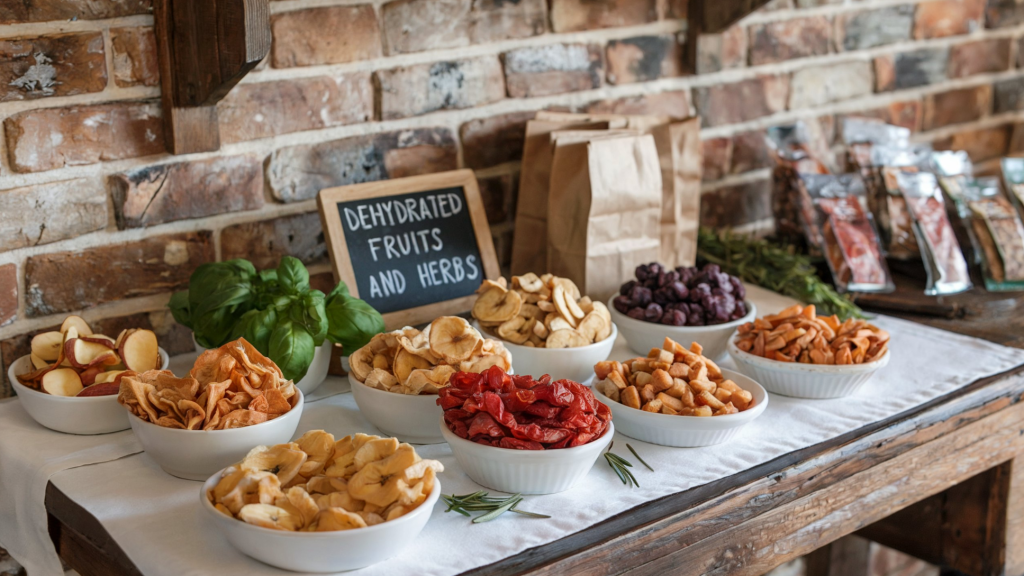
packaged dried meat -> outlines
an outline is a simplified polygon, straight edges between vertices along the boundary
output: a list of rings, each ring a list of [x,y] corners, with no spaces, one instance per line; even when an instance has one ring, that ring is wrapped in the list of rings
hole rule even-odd
[[[866,194],[862,178],[856,174],[832,175],[818,175],[804,174],[801,179],[813,212],[813,220],[809,223],[808,238],[820,238],[820,247],[832,273],[834,282],[839,291],[878,292],[889,292],[895,288],[882,253],[877,232],[870,214],[865,208]]]
[[[1004,179],[1008,193],[1020,214],[1024,215],[1024,158],[1002,158],[1001,165]]]
[[[986,288],[991,291],[1024,290],[1024,225],[1010,202],[1001,191],[998,179],[990,178],[973,180],[957,177],[949,179],[951,185],[943,184],[943,188],[956,205],[956,213],[966,229],[967,235],[975,250],[975,260],[981,264]],[[947,177],[940,177],[940,181],[946,181]]]
[[[803,241],[807,218],[799,212],[806,203],[801,200],[800,174],[831,174],[828,146],[820,129],[815,129],[800,121],[791,125],[768,128],[766,135],[766,144],[775,162],[772,186],[772,209],[775,222],[776,234],[782,242],[800,245]]]
[[[914,229],[918,239],[918,244],[922,249],[922,256],[928,276],[928,284],[924,293],[931,295],[955,293],[964,291],[972,287],[966,261],[962,253],[953,228],[949,220],[936,177],[930,173],[914,173],[902,172],[897,175],[898,184],[914,221]]]

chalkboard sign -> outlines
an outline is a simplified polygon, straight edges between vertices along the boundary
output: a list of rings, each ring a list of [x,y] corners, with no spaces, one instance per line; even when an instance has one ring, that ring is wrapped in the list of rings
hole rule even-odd
[[[381,313],[389,329],[431,321],[438,316],[466,312],[471,308],[475,292],[484,278],[496,278],[499,274],[495,251],[473,170],[451,172],[346,186],[322,190],[317,197],[326,241],[336,277],[346,283],[353,294],[366,301]]]

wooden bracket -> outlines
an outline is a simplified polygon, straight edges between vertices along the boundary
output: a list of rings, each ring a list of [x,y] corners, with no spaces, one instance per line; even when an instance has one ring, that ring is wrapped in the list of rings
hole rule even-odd
[[[747,15],[769,2],[771,0],[690,0],[688,4],[686,44],[686,65],[690,71],[697,72],[698,40],[700,34],[712,34],[721,32]]]
[[[271,42],[268,0],[154,0],[154,15],[161,79],[163,118],[168,151],[174,154],[216,151],[220,146],[216,104],[251,70],[268,54]]]

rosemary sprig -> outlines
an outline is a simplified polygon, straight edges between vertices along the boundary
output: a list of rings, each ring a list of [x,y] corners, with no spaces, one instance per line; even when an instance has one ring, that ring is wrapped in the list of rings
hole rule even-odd
[[[865,318],[863,311],[850,300],[837,292],[833,287],[818,277],[816,269],[807,255],[796,254],[792,247],[783,247],[764,240],[734,234],[728,231],[717,232],[703,227],[699,230],[698,255],[701,260],[720,265],[723,271],[737,276],[746,281],[794,298],[808,304],[815,304],[821,314],[836,314],[843,320],[853,317]]]
[[[627,443],[626,445],[630,452],[649,470],[653,472],[655,470],[651,466],[642,459],[632,446]]]
[[[518,504],[523,500],[522,494],[515,494],[506,498],[498,498],[492,497],[485,491],[479,491],[471,494],[461,495],[441,495],[448,507],[445,512],[453,511],[468,517],[472,517],[470,512],[483,511],[488,513],[473,518],[472,523],[488,522],[508,511],[533,518],[550,518],[550,516],[517,509]]]
[[[611,452],[612,447],[614,443],[609,444],[608,450],[604,453],[604,457],[613,470],[619,478],[625,485],[639,487],[639,484],[635,477],[629,469],[633,466],[629,461]]]

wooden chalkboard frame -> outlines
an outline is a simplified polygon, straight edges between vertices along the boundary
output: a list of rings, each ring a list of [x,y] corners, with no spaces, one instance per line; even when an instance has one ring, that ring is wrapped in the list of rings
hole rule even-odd
[[[317,204],[335,279],[346,283],[354,296],[359,296],[355,273],[349,253],[340,214],[336,207],[337,203],[406,194],[453,187],[462,187],[481,258],[484,278],[495,280],[501,275],[492,237],[475,175],[471,169],[453,171],[322,189],[317,196]],[[462,297],[383,314],[383,319],[388,330],[430,322],[440,316],[463,313],[469,310],[475,300],[474,294]]]

